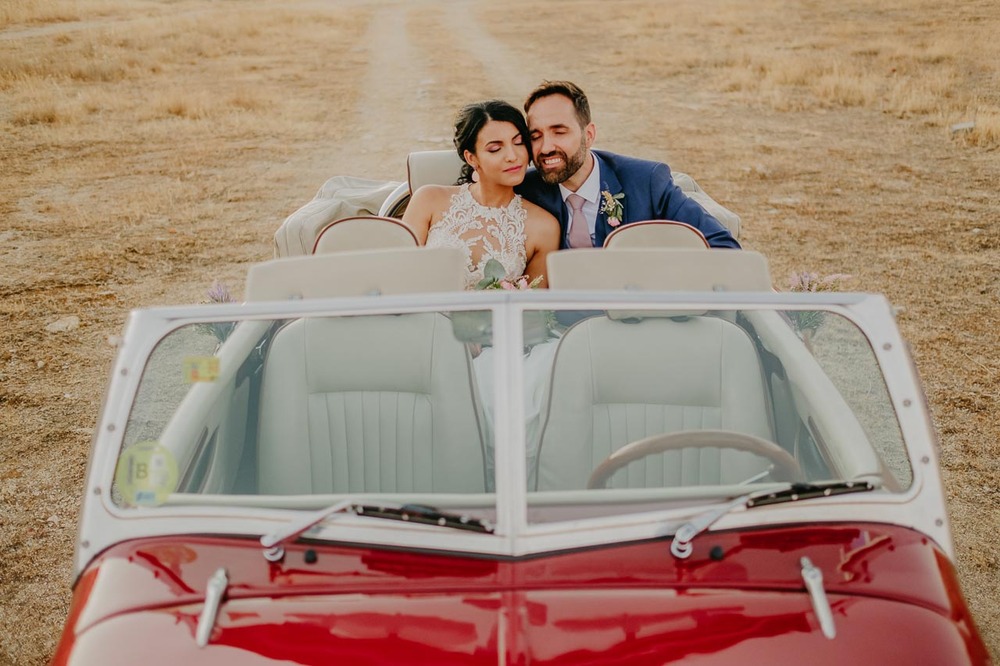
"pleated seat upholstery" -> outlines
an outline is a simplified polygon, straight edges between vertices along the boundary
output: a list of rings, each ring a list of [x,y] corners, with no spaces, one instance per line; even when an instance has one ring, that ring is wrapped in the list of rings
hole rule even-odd
[[[267,354],[261,393],[258,482],[261,494],[396,492],[481,492],[485,489],[483,440],[466,347],[454,338],[449,320],[438,312],[413,314],[301,319],[288,324],[277,333]]]
[[[654,317],[635,322],[600,316],[578,322],[565,333],[556,352],[540,441],[537,476],[538,490],[584,489],[591,472],[611,453],[631,442],[656,434],[699,429],[734,430],[773,440],[760,364],[752,341],[740,327],[719,317],[695,316],[678,318]],[[649,456],[632,463],[612,477],[607,487],[664,487],[741,482],[768,468],[766,460],[748,453],[712,448],[692,448]]]

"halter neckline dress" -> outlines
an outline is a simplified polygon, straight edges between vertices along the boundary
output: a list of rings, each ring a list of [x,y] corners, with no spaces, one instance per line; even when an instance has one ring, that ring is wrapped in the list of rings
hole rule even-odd
[[[450,206],[441,219],[430,227],[426,247],[455,247],[464,251],[466,259],[465,288],[471,291],[484,277],[484,268],[489,259],[496,259],[504,267],[507,278],[514,279],[523,276],[526,267],[525,228],[526,213],[520,195],[515,195],[506,207],[492,207],[481,204],[473,197],[468,184],[463,184],[457,193],[452,195]]]

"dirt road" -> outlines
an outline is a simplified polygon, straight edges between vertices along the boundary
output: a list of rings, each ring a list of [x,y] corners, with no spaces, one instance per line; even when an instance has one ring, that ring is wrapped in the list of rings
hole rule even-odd
[[[883,292],[902,309],[900,324],[913,347],[941,437],[941,454],[964,590],[995,655],[1000,643],[1000,408],[1000,305],[1000,133],[990,129],[1000,107],[1000,4],[976,0],[954,7],[928,1],[854,0],[832,6],[802,0],[621,1],[617,2],[442,0],[311,1],[281,6],[232,0],[104,0],[90,4],[54,1],[43,5],[15,1],[0,11],[0,616],[0,663],[41,664],[50,656],[68,609],[75,524],[89,442],[113,352],[106,339],[119,331],[131,307],[201,301],[216,278],[239,294],[247,264],[271,257],[274,229],[335,173],[401,181],[409,150],[450,147],[452,114],[465,102],[494,96],[517,102],[543,78],[570,78],[590,93],[601,147],[669,162],[743,217],[743,246],[766,253],[779,289],[791,270],[852,274],[854,290]],[[953,134],[948,127],[972,117],[977,129]]]

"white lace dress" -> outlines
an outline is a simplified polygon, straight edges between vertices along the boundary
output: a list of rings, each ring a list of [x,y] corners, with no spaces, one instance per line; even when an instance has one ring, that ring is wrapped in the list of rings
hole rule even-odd
[[[463,184],[458,192],[452,196],[450,206],[441,219],[430,227],[426,247],[454,247],[464,250],[466,258],[466,289],[472,289],[484,278],[483,268],[490,258],[497,259],[505,269],[507,278],[516,278],[523,275],[526,267],[525,222],[527,214],[522,205],[520,196],[516,195],[506,207],[500,208],[485,206],[477,202],[470,192],[468,184]]]
[[[431,226],[426,243],[427,247],[456,247],[466,252],[466,289],[475,289],[477,283],[484,278],[483,268],[492,257],[503,265],[507,278],[516,278],[524,275],[526,264],[525,229],[526,212],[518,194],[504,209],[484,206],[475,200],[466,184],[451,198],[451,205],[440,221]],[[551,340],[531,347],[524,356],[525,398],[525,424],[529,489],[534,487],[535,462],[537,455],[540,419],[545,378],[549,376],[557,340]],[[494,349],[486,345],[472,361],[487,424],[487,467],[489,486],[493,489],[494,473],[493,424],[494,390],[493,369]]]

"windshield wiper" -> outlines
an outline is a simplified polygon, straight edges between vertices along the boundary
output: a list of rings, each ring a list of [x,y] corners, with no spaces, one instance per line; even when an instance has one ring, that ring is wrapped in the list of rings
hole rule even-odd
[[[791,483],[786,487],[778,490],[756,494],[750,497],[746,504],[747,509],[756,507],[815,498],[861,492],[871,491],[875,489],[875,485],[869,481],[834,481],[830,482],[808,483]]]
[[[671,553],[679,559],[685,559],[690,556],[693,550],[691,543],[693,539],[735,508],[742,506],[748,509],[768,505],[852,493],[875,490],[875,485],[869,481],[834,481],[815,483],[792,483],[778,490],[747,494],[736,498],[724,505],[703,512],[682,525],[676,532],[670,546]]]
[[[350,498],[336,503],[331,506],[309,514],[300,521],[296,522],[285,528],[262,536],[259,541],[264,549],[264,558],[271,562],[278,562],[284,557],[284,544],[294,539],[321,522],[341,513],[376,518],[395,520],[446,527],[482,533],[493,533],[493,526],[487,521],[468,516],[443,512],[434,507],[416,504],[394,505],[381,504],[377,505],[363,504]]]
[[[493,533],[493,526],[489,521],[468,516],[443,512],[436,508],[431,506],[416,504],[407,504],[396,507],[381,505],[355,505],[355,512],[359,515],[370,517],[404,521],[422,524],[429,524],[482,533]]]
[[[690,556],[693,551],[692,541],[697,535],[706,530],[723,516],[738,506],[745,506],[752,495],[748,494],[739,497],[724,505],[704,512],[685,523],[677,530],[671,543],[670,550],[673,555],[679,559],[685,559]]]

